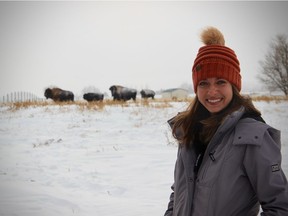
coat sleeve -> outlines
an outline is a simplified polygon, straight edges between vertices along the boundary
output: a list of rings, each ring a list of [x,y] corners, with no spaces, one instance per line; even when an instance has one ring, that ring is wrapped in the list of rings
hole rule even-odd
[[[167,209],[164,215],[165,216],[172,216],[173,214],[174,197],[174,183],[171,187],[172,191],[173,191],[170,196],[170,198]]]
[[[181,149],[182,148],[178,147],[177,157],[174,169],[174,182],[172,186],[171,187],[172,193],[171,193],[167,209],[165,212],[164,216],[171,216],[173,215],[174,203],[174,191],[175,187],[176,175],[178,165],[179,157],[181,150]]]
[[[262,211],[261,216],[283,216],[288,215],[288,186],[286,177],[281,167],[281,152],[280,131],[273,128],[267,128],[263,133],[263,137],[254,137],[260,140],[259,145],[247,145],[246,151],[244,159],[244,166],[248,177],[257,195],[259,201],[261,205]]]

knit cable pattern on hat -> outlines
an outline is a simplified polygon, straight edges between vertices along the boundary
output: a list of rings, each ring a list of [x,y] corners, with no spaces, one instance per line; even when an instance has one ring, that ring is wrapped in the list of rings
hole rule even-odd
[[[213,77],[222,78],[228,81],[232,84],[236,86],[239,91],[241,90],[241,85],[240,64],[234,51],[228,47],[224,45],[224,38],[221,32],[217,29],[213,27],[210,27],[203,32],[201,36],[203,41],[207,44],[199,49],[197,56],[192,67],[192,77],[194,88],[195,93],[197,90],[198,83],[202,80]],[[211,43],[211,41],[221,41],[220,44]],[[207,33],[209,36],[209,41],[203,39],[203,38],[207,38]],[[215,37],[219,37],[219,33],[222,38],[218,39],[218,38],[213,38],[214,34]]]

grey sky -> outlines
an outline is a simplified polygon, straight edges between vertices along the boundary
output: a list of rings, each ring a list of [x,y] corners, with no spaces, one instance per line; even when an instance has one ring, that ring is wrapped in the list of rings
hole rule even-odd
[[[226,45],[235,51],[241,64],[241,71],[243,83],[243,91],[259,89],[260,83],[256,77],[260,69],[259,61],[263,60],[272,38],[277,34],[288,34],[288,2],[234,2],[156,1],[143,1],[109,2],[105,1],[71,2],[67,1],[61,2],[35,2],[24,2],[0,2],[0,96],[16,91],[26,91],[34,93],[42,97],[45,87],[55,86],[72,91],[77,95],[81,95],[82,90],[89,86],[93,86],[103,92],[109,93],[109,87],[114,84],[118,84],[138,89],[149,88],[156,90],[177,87],[185,83],[191,84],[191,68],[198,50],[202,45],[199,38],[199,34],[204,27],[214,26],[220,29],[224,35],[226,41]]]

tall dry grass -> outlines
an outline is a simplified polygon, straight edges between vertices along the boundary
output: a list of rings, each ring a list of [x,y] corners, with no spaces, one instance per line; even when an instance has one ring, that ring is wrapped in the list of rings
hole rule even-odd
[[[48,101],[34,101],[18,102],[0,103],[0,107],[1,106],[9,107],[10,110],[17,110],[22,109],[39,107],[58,106],[65,107],[71,105],[78,106],[76,107],[80,110],[102,110],[107,106],[119,106],[123,107],[136,106],[140,107],[141,106],[151,107],[158,108],[162,108],[171,107],[171,104],[166,100],[153,100],[153,101],[138,99],[135,101],[116,101],[109,99],[108,99],[101,101],[89,102],[85,101],[63,102],[55,102],[50,100]]]
[[[258,96],[253,96],[251,97],[253,101],[257,101],[272,102],[272,101],[278,103],[282,102],[283,101],[288,101],[288,97],[286,96],[270,96],[264,95],[260,95]]]
[[[57,106],[67,106],[72,105],[76,106],[81,110],[103,110],[107,106],[118,106],[125,107],[134,106],[143,107],[160,108],[158,109],[168,108],[172,106],[171,102],[172,103],[179,102],[186,102],[188,103],[192,102],[193,98],[188,98],[183,100],[167,99],[136,99],[136,101],[131,100],[126,102],[122,101],[115,101],[112,99],[104,99],[103,101],[89,102],[85,101],[63,102],[55,102],[50,100],[44,101],[34,101],[20,102],[0,103],[0,106],[8,106],[12,110],[24,109],[34,107]],[[260,96],[251,96],[252,100],[255,101],[273,102],[280,103],[288,100],[288,96],[268,96],[262,95]]]

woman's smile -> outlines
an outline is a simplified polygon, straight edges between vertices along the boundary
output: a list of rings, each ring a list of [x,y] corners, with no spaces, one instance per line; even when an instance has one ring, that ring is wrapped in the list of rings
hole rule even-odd
[[[223,99],[219,98],[221,99],[207,99],[208,102],[214,105],[221,101]]]
[[[215,113],[219,112],[228,106],[228,105],[232,99],[233,95],[232,85],[227,81],[227,80],[214,77],[213,78],[209,78],[200,81],[197,87],[197,95],[200,102],[210,113]]]

